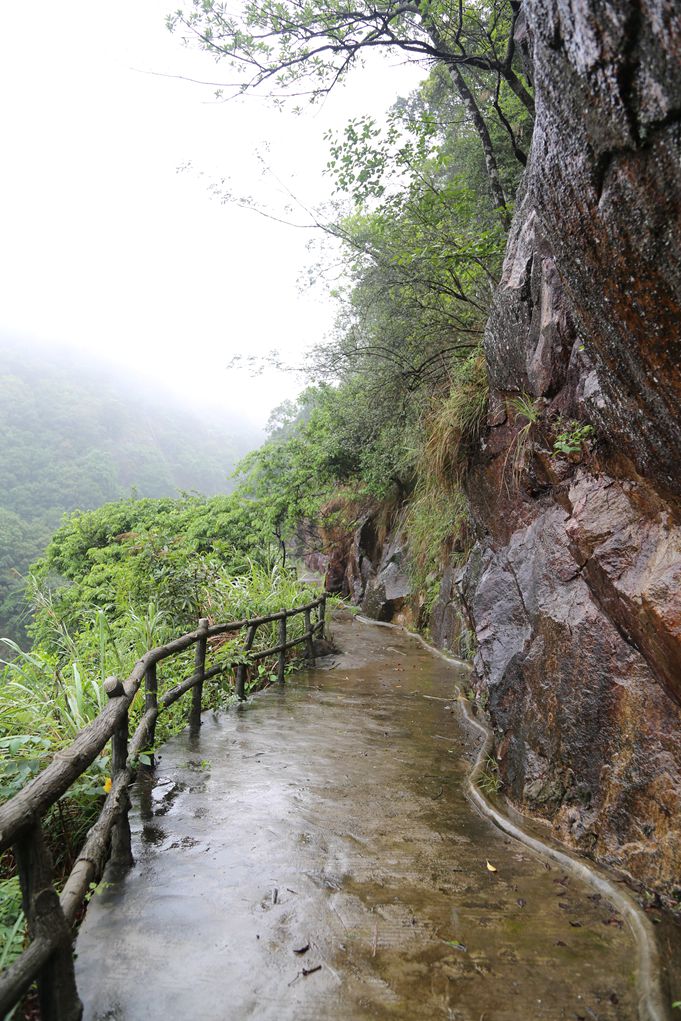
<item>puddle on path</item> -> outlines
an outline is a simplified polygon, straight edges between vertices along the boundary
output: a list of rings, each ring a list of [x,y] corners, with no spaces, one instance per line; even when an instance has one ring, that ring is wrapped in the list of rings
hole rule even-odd
[[[271,689],[240,708],[218,717],[206,714],[199,738],[181,735],[164,746],[154,780],[142,779],[133,793],[134,869],[93,898],[78,939],[77,978],[88,1021],[163,1021],[191,1018],[201,1021],[283,1021],[375,1019],[477,1021],[587,1019],[629,1021],[636,1018],[635,946],[625,923],[606,899],[500,832],[470,806],[461,792],[476,741],[448,700],[456,695],[457,671],[403,634],[359,623],[334,625],[336,640],[347,653],[333,657],[334,667],[295,674],[283,690]]]

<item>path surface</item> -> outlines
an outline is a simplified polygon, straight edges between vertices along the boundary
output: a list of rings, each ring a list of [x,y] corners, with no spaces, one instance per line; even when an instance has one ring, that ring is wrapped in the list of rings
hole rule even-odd
[[[607,902],[508,838],[475,813],[461,793],[475,741],[450,699],[456,693],[457,671],[404,634],[358,623],[334,625],[335,639],[347,652],[334,658],[334,667],[295,674],[283,690],[271,689],[220,718],[206,713],[199,739],[181,735],[163,748],[153,788],[136,789],[132,821],[136,867],[93,898],[78,941],[77,978],[89,1021],[238,1021],[281,1021],[381,1019],[481,1021],[636,1018],[633,940]]]

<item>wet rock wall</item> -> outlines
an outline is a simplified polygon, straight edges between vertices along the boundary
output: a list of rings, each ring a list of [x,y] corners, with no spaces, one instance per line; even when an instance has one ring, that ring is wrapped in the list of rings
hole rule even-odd
[[[681,900],[681,586],[679,358],[681,318],[681,10],[673,3],[526,0],[524,31],[533,66],[538,111],[532,152],[511,233],[503,275],[485,338],[491,385],[489,429],[467,485],[478,540],[466,570],[448,583],[459,592],[476,632],[478,682],[488,695],[506,793],[523,809],[548,818],[559,838],[619,868],[673,902]],[[591,422],[595,436],[579,453],[559,458],[552,450],[551,421]],[[520,394],[533,400],[539,419],[521,436],[526,421],[514,414],[512,400]],[[525,448],[518,472],[511,470],[521,442]]]
[[[325,579],[325,590],[344,596],[360,607],[362,612],[373,619],[411,625],[416,622],[418,611],[407,566],[407,553],[405,537],[400,522],[399,513],[391,515],[392,519],[387,521],[379,508],[372,507],[363,515],[352,532],[347,534],[342,541],[331,542]]]

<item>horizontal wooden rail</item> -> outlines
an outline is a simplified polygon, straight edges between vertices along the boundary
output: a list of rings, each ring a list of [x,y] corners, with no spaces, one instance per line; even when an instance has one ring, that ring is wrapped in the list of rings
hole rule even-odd
[[[191,727],[200,725],[201,699],[204,682],[230,670],[236,670],[235,691],[243,699],[248,665],[278,655],[277,679],[284,681],[286,651],[304,642],[309,660],[314,659],[314,635],[324,637],[326,595],[304,605],[256,618],[214,625],[203,619],[196,630],[149,651],[137,661],[125,682],[109,677],[104,686],[109,702],[94,720],[77,734],[70,746],[56,753],[49,765],[0,809],[0,851],[13,847],[18,866],[31,943],[19,958],[0,975],[0,1016],[7,1014],[37,979],[43,1021],[78,1021],[82,1013],[74,978],[70,932],[92,884],[100,878],[108,861],[123,867],[131,865],[128,789],[135,776],[139,756],[153,746],[157,717],[191,689],[192,693]],[[52,865],[42,834],[42,818],[112,741],[111,786],[95,824],[89,831],[59,898],[55,892]],[[157,664],[196,645],[193,673],[158,697]],[[213,651],[211,638],[247,631],[238,662],[219,663],[206,670],[206,652]],[[253,651],[252,646],[258,627],[278,622],[279,643],[273,647]],[[130,707],[144,680],[146,693],[144,711],[130,740],[128,731]],[[286,638],[287,620],[304,613],[304,632],[298,637]]]
[[[290,618],[310,610],[317,608],[326,597],[320,597],[320,598],[302,606],[294,608],[290,610],[279,611],[275,613],[257,618],[216,625],[211,625],[208,629],[207,633],[209,637],[215,636],[242,629],[246,627],[254,625],[255,627],[281,620],[283,618]]]
[[[255,662],[272,656],[285,651],[305,641],[309,638],[313,638],[316,630],[312,629],[297,638],[288,640],[283,643],[250,655],[250,661]]]
[[[202,680],[206,680],[232,669],[232,664],[218,665],[202,673],[196,672],[167,691],[158,701],[160,707],[167,708],[180,698],[183,694],[190,690]]]

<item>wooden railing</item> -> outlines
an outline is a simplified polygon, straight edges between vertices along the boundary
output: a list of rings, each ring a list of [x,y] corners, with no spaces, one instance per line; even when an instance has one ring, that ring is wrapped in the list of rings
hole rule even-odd
[[[20,957],[0,975],[0,1016],[4,1017],[36,980],[43,1021],[79,1021],[83,1010],[76,987],[72,952],[73,924],[93,883],[99,880],[108,861],[125,868],[132,864],[128,789],[135,775],[139,754],[153,747],[156,722],[162,712],[192,689],[190,727],[200,727],[203,682],[234,667],[232,662],[205,669],[210,638],[239,631],[247,632],[235,673],[235,690],[239,699],[244,700],[248,664],[278,656],[277,679],[284,682],[286,651],[305,642],[308,660],[314,661],[314,636],[325,637],[325,595],[305,605],[258,618],[210,626],[207,619],[200,619],[198,629],[148,652],[138,660],[125,682],[112,677],[103,684],[110,701],[95,719],[77,735],[71,745],[56,754],[50,764],[0,809],[0,853],[12,847],[21,884],[24,909],[31,941]],[[111,787],[95,825],[91,828],[60,895],[56,892],[51,858],[43,834],[42,818],[105,749],[111,740]],[[196,646],[193,674],[158,697],[157,665],[192,646]],[[253,653],[252,649],[258,627],[278,621],[278,645]],[[144,712],[129,741],[129,709],[144,680],[145,692]],[[304,614],[304,633],[287,641],[287,619]]]

